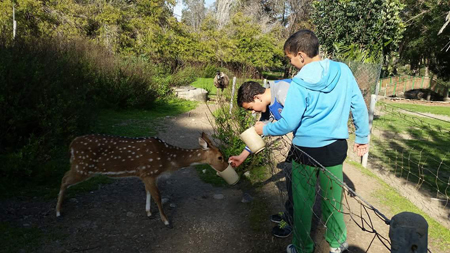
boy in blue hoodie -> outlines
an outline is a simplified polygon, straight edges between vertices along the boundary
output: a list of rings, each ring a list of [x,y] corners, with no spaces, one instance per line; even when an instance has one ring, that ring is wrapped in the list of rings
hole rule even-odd
[[[367,109],[361,92],[351,71],[347,65],[327,59],[321,60],[319,54],[319,41],[313,32],[309,30],[301,30],[289,37],[284,46],[284,50],[292,65],[300,70],[293,79],[289,88],[280,120],[267,124],[257,122],[255,126],[256,133],[268,136],[275,136],[284,135],[290,132],[294,133],[293,143],[296,147],[297,152],[293,159],[292,170],[292,184],[294,211],[294,232],[293,243],[286,248],[288,253],[304,252],[309,253],[314,252],[314,243],[310,235],[313,208],[315,197],[315,186],[318,178],[322,193],[322,221],[326,223],[327,230],[325,237],[330,246],[330,253],[343,252],[349,247],[346,241],[347,233],[342,211],[342,188],[334,179],[343,180],[342,166],[347,154],[347,139],[349,138],[347,122],[351,110],[356,136],[354,149],[360,157],[368,151],[369,122]],[[322,171],[320,165],[327,169]]]

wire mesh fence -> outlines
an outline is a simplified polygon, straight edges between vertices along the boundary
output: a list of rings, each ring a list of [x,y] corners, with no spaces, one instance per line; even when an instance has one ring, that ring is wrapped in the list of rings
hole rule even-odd
[[[450,150],[448,144],[450,140],[450,120],[443,116],[427,114],[400,108],[396,102],[380,101],[376,108],[372,133],[370,158],[369,159],[371,166],[384,174],[384,179],[422,210],[439,221],[448,228],[450,228],[448,217],[450,209],[449,197],[450,191],[450,165],[448,159]]]
[[[341,166],[325,166],[298,147],[291,147],[292,135],[273,137],[265,137],[266,147],[262,155],[267,156],[262,163],[268,165],[273,175],[284,172],[286,185],[279,193],[285,209],[281,217],[283,221],[279,227],[291,226],[293,237],[293,246],[300,252],[330,252],[330,247],[335,248],[339,247],[347,241],[347,228],[352,228],[352,241],[356,237],[362,242],[350,245],[349,252],[390,252],[393,244],[389,236],[391,221],[385,214],[358,194],[351,179],[347,177]],[[391,185],[401,186],[404,190],[394,187],[402,196],[409,196],[412,202],[420,207],[416,196],[423,194],[440,207],[434,210],[427,200],[421,204],[425,208],[433,209],[431,217],[441,216],[442,222],[448,222],[448,213],[445,209],[449,207],[450,175],[447,159],[450,126],[447,121],[442,119],[436,124],[437,119],[419,117],[415,111],[402,111],[389,103],[379,102],[373,119],[369,163],[372,168],[383,171],[389,179],[381,178]],[[366,104],[370,110],[371,96],[380,92],[379,78],[382,67],[378,64],[369,64],[345,62],[351,69],[360,87]],[[349,119],[349,133],[348,146],[352,147],[354,143],[354,127]]]
[[[343,245],[346,241],[347,233],[346,226],[355,227],[361,232],[357,236],[366,242],[363,248],[359,248],[354,245],[350,245],[349,252],[391,252],[391,241],[389,237],[390,219],[379,210],[366,201],[351,188],[347,183],[351,184],[351,180],[344,181],[345,174],[339,166],[325,167],[298,147],[292,148],[289,137],[278,137],[269,145],[272,153],[279,159],[271,158],[270,163],[272,168],[280,167],[275,164],[284,159],[295,160],[290,165],[283,165],[286,178],[286,192],[280,192],[282,199],[286,200],[285,207],[285,212],[292,215],[284,215],[293,232],[293,244],[298,252],[329,252],[330,248],[336,248]],[[371,145],[378,153],[371,154],[370,163],[377,163],[386,168],[390,167],[389,171],[396,177],[411,179],[415,176],[416,190],[427,185],[431,188],[435,188],[436,197],[446,206],[448,202],[449,181],[447,168],[443,157],[432,157],[433,152],[422,146],[430,144],[437,150],[442,150],[448,140],[448,132],[445,125],[431,127],[427,121],[412,120],[417,128],[428,133],[416,141],[422,144],[421,149],[413,145],[412,141],[404,141],[402,150],[392,149],[404,134],[393,131],[395,122],[388,127],[384,128],[383,132],[379,130],[381,123],[379,115],[377,114]],[[359,85],[368,109],[370,107],[371,95],[379,92],[379,78],[381,70],[381,66],[377,64],[369,64],[345,62],[351,69]],[[349,131],[353,132],[355,127],[349,122]],[[354,136],[349,138],[349,146],[353,145]],[[442,140],[442,145],[435,143],[435,138]],[[381,134],[386,141],[382,141],[376,134]],[[405,166],[406,152],[408,156],[408,166]],[[387,111],[385,104],[376,108],[381,108]],[[417,157],[413,158],[413,153],[418,153]],[[409,129],[407,133],[416,132]],[[437,168],[431,171],[431,167]]]
[[[390,252],[390,242],[388,234],[390,219],[376,208],[357,194],[351,181],[342,170],[342,166],[325,167],[298,147],[292,147],[290,136],[266,138],[267,146],[272,156],[268,162],[275,175],[281,167],[285,176],[286,188],[280,191],[280,197],[284,202],[285,209],[283,213],[283,219],[287,222],[280,227],[290,226],[292,228],[293,244],[298,252],[330,252],[330,247],[337,248],[347,241],[347,226],[359,233],[355,235],[353,231],[352,237],[356,236],[364,242],[364,248],[351,244],[348,252]]]

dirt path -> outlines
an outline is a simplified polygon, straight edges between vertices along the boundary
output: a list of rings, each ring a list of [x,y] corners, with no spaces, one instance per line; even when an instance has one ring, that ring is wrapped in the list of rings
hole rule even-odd
[[[159,184],[162,196],[168,200],[164,207],[173,225],[173,229],[166,228],[159,218],[156,206],[152,203],[152,211],[156,214],[154,219],[147,219],[145,211],[145,195],[143,183],[138,179],[132,178],[115,180],[112,184],[100,186],[98,190],[78,195],[74,198],[64,200],[62,217],[57,219],[54,214],[56,199],[52,201],[33,201],[9,200],[0,202],[0,221],[19,227],[36,227],[45,233],[49,238],[37,252],[144,252],[161,253],[165,252],[210,253],[247,252],[283,252],[292,239],[277,239],[271,236],[271,230],[274,225],[268,219],[256,230],[251,228],[250,219],[252,212],[251,203],[241,203],[243,193],[239,185],[228,187],[214,187],[200,180],[194,168],[186,168],[173,173],[171,177],[160,180]],[[163,123],[158,136],[167,142],[185,148],[198,148],[197,138],[202,130],[210,134],[212,130],[206,115],[209,111],[205,105],[201,105],[192,111],[175,117],[167,117]],[[346,181],[365,200],[383,211],[383,204],[370,195],[380,187],[375,180],[361,173],[358,169],[346,164],[344,170]],[[283,210],[279,186],[285,184],[279,179],[266,181],[259,190],[253,193],[253,197],[265,203],[269,214]],[[350,215],[346,215],[346,222],[348,229],[348,241],[351,246],[351,252],[366,252],[374,235],[363,231],[351,219]],[[371,213],[373,224],[379,233],[387,237],[388,226]],[[367,252],[388,252],[377,238]],[[348,196],[350,209],[358,215],[361,205]],[[319,229],[316,238],[323,238],[323,230]],[[322,240],[321,247],[325,253],[328,247]],[[223,194],[223,199],[214,198],[218,194]]]

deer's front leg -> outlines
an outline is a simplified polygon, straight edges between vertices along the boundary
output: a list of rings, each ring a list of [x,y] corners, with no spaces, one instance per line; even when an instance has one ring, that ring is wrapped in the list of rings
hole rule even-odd
[[[152,216],[151,209],[150,210],[151,206],[151,195],[146,185],[146,209],[147,215],[148,217]]]

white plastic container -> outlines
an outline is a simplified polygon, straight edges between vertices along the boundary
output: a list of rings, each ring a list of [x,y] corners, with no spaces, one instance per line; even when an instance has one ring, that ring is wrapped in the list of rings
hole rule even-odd
[[[217,174],[223,178],[229,185],[232,185],[236,184],[239,180],[239,176],[231,165],[231,163],[223,172],[217,171]]]
[[[240,138],[244,141],[251,151],[255,154],[259,152],[264,149],[265,145],[265,143],[261,136],[257,134],[254,127],[252,126],[240,134]]]

